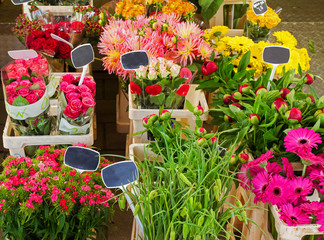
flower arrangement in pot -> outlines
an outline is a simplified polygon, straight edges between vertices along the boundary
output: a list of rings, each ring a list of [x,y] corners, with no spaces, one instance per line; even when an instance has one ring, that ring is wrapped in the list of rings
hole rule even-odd
[[[108,160],[101,158],[101,163],[97,171],[79,173],[63,164],[65,149],[54,149],[53,147],[41,146],[37,151],[33,159],[26,157],[17,158],[10,156],[2,162],[3,170],[0,176],[1,185],[0,196],[0,227],[3,232],[3,236],[9,239],[85,239],[89,238],[93,239],[94,235],[93,229],[101,234],[104,226],[107,226],[109,218],[112,216],[112,205],[115,201],[113,193],[104,187],[101,179],[100,170],[109,164]]]
[[[168,109],[175,109],[180,108],[189,90],[189,83],[191,83],[192,77],[191,71],[187,68],[181,68],[181,66],[161,57],[157,58],[152,57],[148,66],[140,66],[140,68],[135,71],[135,76],[131,77],[130,84],[130,91],[133,101],[138,108],[149,109],[158,109],[162,105]]]
[[[270,150],[256,159],[243,164],[238,175],[239,180],[242,187],[252,190],[255,195],[254,201],[268,203],[276,207],[275,210],[279,212],[280,220],[289,226],[296,226],[308,224],[312,224],[312,228],[317,228],[319,235],[323,230],[323,213],[324,209],[323,196],[323,178],[322,174],[324,165],[323,150],[319,150],[319,144],[322,144],[322,136],[313,130],[305,128],[296,128],[288,131],[283,140],[286,151],[290,153],[288,158],[284,157],[278,157]],[[302,172],[295,172],[293,166],[289,161],[291,161],[290,156],[294,156],[304,166]],[[314,236],[307,236],[302,239],[314,239]],[[313,194],[313,198],[308,198]],[[276,224],[272,222],[273,227]],[[275,236],[274,230],[272,235]]]

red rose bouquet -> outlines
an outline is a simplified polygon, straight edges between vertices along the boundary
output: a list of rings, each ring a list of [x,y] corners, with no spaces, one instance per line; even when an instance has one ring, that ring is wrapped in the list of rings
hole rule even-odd
[[[59,127],[60,133],[65,134],[84,134],[88,133],[91,124],[92,118],[94,112],[95,100],[94,98],[96,89],[96,84],[94,80],[89,77],[85,77],[83,83],[78,87],[79,78],[81,77],[75,78],[72,74],[67,74],[62,77],[60,85],[59,102]]]
[[[48,67],[45,59],[40,56],[26,61],[22,59],[17,59],[3,68],[1,73],[2,77],[2,82],[5,99],[6,110],[12,121],[14,128],[19,135],[29,136],[30,135],[48,135],[50,132],[51,119],[47,114],[49,107],[49,99],[47,93],[45,80],[48,74]]]
[[[140,68],[135,71],[135,75],[131,77],[130,86],[130,92],[134,102],[139,108],[149,108],[158,109],[163,104],[165,108],[172,109],[177,109],[183,104],[184,98],[187,94],[189,87],[188,83],[191,81],[192,74],[190,70],[186,68],[181,68],[181,66],[174,63],[174,62],[161,57],[157,58],[151,57],[149,66],[140,66]],[[181,85],[182,83],[186,84]]]
[[[84,172],[81,174],[63,164],[65,149],[56,149],[45,146],[41,146],[36,152],[36,156],[32,159],[25,157],[17,158],[10,156],[2,162],[3,170],[0,176],[0,182],[1,186],[0,195],[0,227],[3,232],[4,237],[8,239],[24,239],[28,240],[49,239],[85,239],[94,238],[94,231],[101,232],[108,222],[113,213],[112,204],[115,200],[114,195],[110,190],[104,187],[100,173],[101,169],[109,164],[108,160],[101,158],[98,170],[94,172]]]

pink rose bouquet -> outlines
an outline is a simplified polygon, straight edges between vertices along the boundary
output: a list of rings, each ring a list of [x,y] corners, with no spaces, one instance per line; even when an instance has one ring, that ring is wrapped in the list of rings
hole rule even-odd
[[[163,104],[165,108],[172,109],[180,108],[189,89],[189,84],[192,79],[192,74],[190,70],[186,68],[184,68],[170,60],[160,57],[159,58],[151,57],[150,62],[148,66],[140,66],[140,68],[136,70],[134,76],[131,77],[130,84],[130,92],[134,102],[138,107],[145,108],[159,109]]]
[[[87,172],[79,173],[63,164],[65,149],[56,149],[46,146],[42,146],[37,150],[34,158],[23,157],[17,158],[10,156],[2,162],[3,169],[0,175],[0,182],[1,186],[0,195],[0,227],[3,232],[4,237],[8,239],[65,239],[69,240],[74,239],[88,239],[95,236],[93,230],[100,233],[108,223],[109,218],[112,216],[112,206],[115,200],[114,194],[104,186],[101,177],[101,169],[110,164],[109,161],[101,157],[99,168],[94,172]]]
[[[28,136],[31,135],[47,135],[50,133],[51,119],[47,114],[49,107],[49,99],[47,95],[46,84],[44,79],[48,79],[48,68],[47,61],[39,55],[38,57],[29,60],[17,59],[6,66],[2,69],[2,81],[5,99],[6,110],[12,121],[12,123],[16,131],[20,135]]]
[[[95,101],[96,84],[93,78],[85,77],[83,83],[78,87],[79,77],[77,78],[70,74],[67,74],[62,77],[60,85],[59,102],[60,109],[59,118],[59,129],[62,134],[84,134],[88,133],[94,111]]]

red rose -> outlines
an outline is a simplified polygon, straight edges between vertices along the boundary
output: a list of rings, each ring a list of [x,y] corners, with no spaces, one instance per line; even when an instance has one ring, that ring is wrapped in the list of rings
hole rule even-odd
[[[29,34],[26,39],[26,47],[29,48],[30,48],[30,44],[35,40],[35,37],[33,35]]]
[[[68,83],[69,84],[77,83],[78,82],[72,74],[67,74],[63,76],[62,79],[62,83],[63,81]]]
[[[35,41],[30,42],[29,46],[32,50],[33,49],[37,51],[38,50],[42,50],[43,48],[44,42],[45,44],[45,39],[43,38],[38,38],[34,40]]]
[[[189,90],[189,85],[187,84],[180,86],[178,90],[177,89],[176,94],[182,96],[186,96]]]
[[[73,84],[70,84],[66,86],[65,88],[66,89],[62,91],[67,94],[69,93],[76,92],[78,88],[78,87]]]
[[[82,107],[82,103],[80,99],[76,98],[72,99],[71,100],[68,104],[69,107],[70,105],[71,110],[77,111],[81,111]]]
[[[83,31],[84,25],[83,23],[79,21],[76,21],[72,23],[71,26],[72,30],[78,33],[81,33]]]
[[[43,46],[44,51],[50,55],[54,56],[56,54],[58,47],[58,41],[52,38],[48,38],[45,42]]]
[[[18,95],[23,96],[21,97],[25,97],[30,94],[30,90],[27,88],[22,88],[18,90]]]
[[[148,93],[150,95],[157,95],[161,93],[162,89],[163,88],[159,85],[155,84],[153,85],[147,86],[145,89],[146,93]]]
[[[62,38],[66,40],[67,41],[69,41],[70,37],[68,34],[62,31],[57,31],[56,34],[57,35]]]
[[[45,37],[48,39],[51,38],[49,39],[54,39],[51,37],[51,33],[55,33],[56,32],[52,29],[48,29],[50,30],[47,30],[43,33],[45,33]]]
[[[74,119],[78,117],[80,115],[81,111],[74,111],[68,104],[68,107],[67,105],[63,111],[64,114],[72,119]]]
[[[26,99],[29,103],[30,104],[32,104],[38,101],[38,99],[39,99],[37,95],[32,93],[33,94],[29,94],[29,95],[25,97]]]
[[[71,58],[70,53],[71,55],[71,48],[68,44],[61,42],[59,44],[57,56],[59,58],[67,58],[65,59]]]
[[[94,107],[96,103],[95,102],[93,98],[85,97],[83,98],[82,99],[83,106],[84,105],[87,107]]]
[[[131,81],[130,82],[130,90],[131,94],[135,94],[139,95],[141,93],[142,89],[135,83]]]
[[[67,94],[66,93],[66,98],[68,102],[73,99],[77,99],[76,98],[78,99],[82,96],[78,93],[76,92],[72,92]]]
[[[31,32],[31,35],[35,38],[43,38],[45,35],[43,31],[41,30],[35,30]]]

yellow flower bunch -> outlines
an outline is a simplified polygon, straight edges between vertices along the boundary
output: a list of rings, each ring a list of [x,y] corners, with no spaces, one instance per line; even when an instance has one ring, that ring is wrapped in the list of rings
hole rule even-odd
[[[136,16],[145,14],[145,8],[143,5],[139,4],[135,4],[131,2],[125,1],[121,1],[116,3],[115,12],[116,15],[120,16],[125,19],[129,19]]]
[[[269,29],[271,29],[279,24],[281,20],[278,15],[279,14],[275,13],[273,9],[268,6],[268,9],[264,16],[255,14],[252,9],[252,5],[251,3],[247,11],[247,20],[254,24],[255,24],[261,27],[265,27]]]
[[[186,16],[194,13],[196,10],[195,6],[190,3],[191,2],[187,2],[180,0],[169,0],[167,3],[167,5],[162,7],[162,13],[174,13],[180,16]]]
[[[205,34],[204,36],[207,41],[217,41],[220,37],[224,37],[229,31],[230,30],[229,27],[225,26],[213,26],[211,29],[205,30]]]

